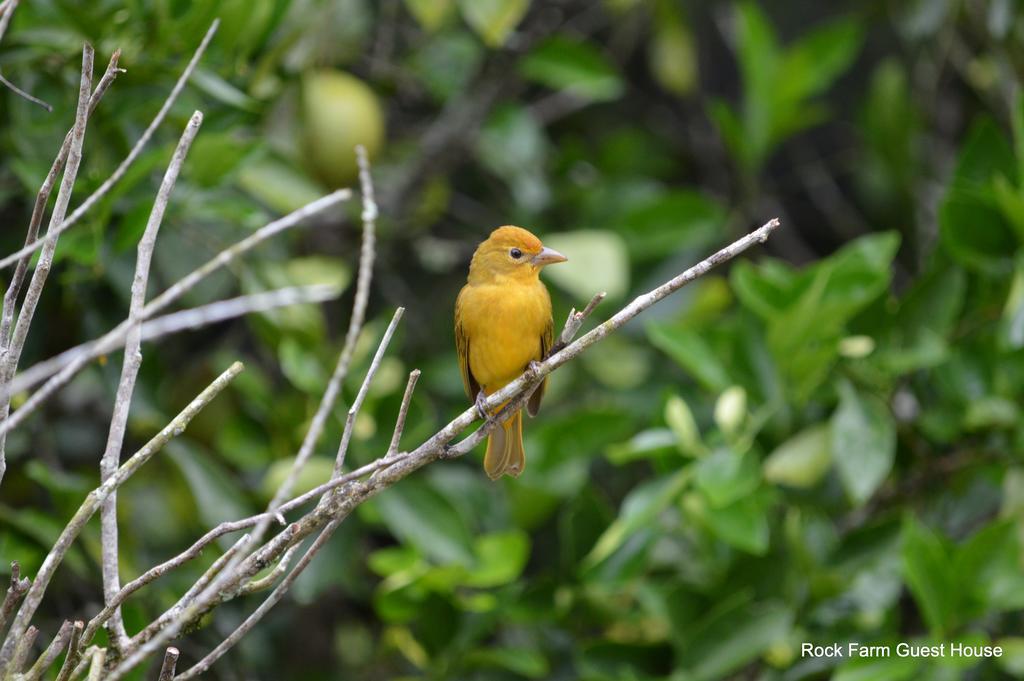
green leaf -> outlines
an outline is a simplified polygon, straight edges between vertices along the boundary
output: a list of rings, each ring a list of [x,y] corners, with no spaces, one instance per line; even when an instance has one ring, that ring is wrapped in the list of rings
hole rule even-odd
[[[884,679],[886,681],[903,681],[909,679],[919,678],[919,672],[923,659],[911,657],[898,657],[894,655],[886,658],[864,658],[854,657],[842,663],[832,677],[832,681],[876,681]]]
[[[1011,521],[996,521],[977,532],[957,549],[953,569],[960,582],[960,591],[971,596],[977,605],[979,615],[995,612],[1008,612],[1024,608],[1024,572],[1021,568],[1021,547],[1016,523]]]
[[[237,483],[217,460],[180,439],[173,439],[166,446],[166,450],[183,474],[193,494],[194,506],[204,524],[212,528],[221,522],[244,517],[250,514],[250,508]]]
[[[476,566],[471,569],[464,583],[469,586],[481,588],[494,587],[511,582],[519,577],[529,556],[530,542],[528,535],[520,530],[508,530],[510,531],[487,534],[480,537],[474,542],[474,550],[477,561]]]
[[[760,472],[753,455],[749,453],[741,454],[726,448],[719,448],[710,455],[699,460],[695,465],[696,473],[695,482],[697,487],[709,501],[712,507],[717,508],[728,505],[754,491],[760,483]]]
[[[453,563],[471,567],[475,562],[470,535],[466,524],[450,502],[421,479],[412,478],[404,481],[399,485],[382,493],[373,501],[382,519],[394,536],[406,543],[419,549],[421,553],[442,564]]]
[[[896,448],[896,433],[894,421],[887,407],[875,398],[860,394],[846,381],[839,384],[840,403],[831,420],[832,435],[831,439],[832,457],[846,492],[855,505],[860,505],[867,501],[888,475],[892,467]]]
[[[270,157],[246,162],[239,174],[238,180],[239,186],[255,198],[263,202],[272,209],[281,213],[289,213],[315,200],[324,194],[323,190],[307,176],[284,162]]]
[[[793,98],[810,96],[822,92],[843,72],[850,66],[860,49],[863,39],[863,32],[859,24],[851,20],[843,19],[813,30],[788,49],[786,57],[781,68],[789,77],[779,85],[790,91]]]
[[[471,667],[490,668],[502,669],[529,678],[543,678],[549,676],[549,666],[546,658],[538,651],[527,648],[506,648],[489,647],[472,650],[465,656],[465,663]]]
[[[633,533],[647,525],[676,499],[683,489],[689,476],[685,469],[668,476],[661,477],[641,484],[630,491],[623,502],[619,515],[613,523],[605,530],[583,562],[585,568],[593,567],[606,559],[622,546]]]
[[[940,637],[949,633],[955,625],[959,612],[960,591],[954,566],[944,540],[938,535],[909,515],[903,524],[902,537],[902,550],[904,577],[933,635]]]
[[[625,241],[615,232],[598,230],[579,230],[544,236],[544,244],[568,256],[569,261],[546,267],[543,275],[572,295],[579,302],[579,307],[603,290],[611,300],[617,300],[628,292],[630,270]]]
[[[1017,350],[1024,347],[1024,256],[1018,256],[1017,261],[1009,291],[1003,309],[999,332],[999,337],[1002,347],[1008,350]]]
[[[405,6],[421,26],[428,31],[434,31],[441,27],[452,15],[455,8],[455,0],[404,0]]]
[[[504,45],[509,35],[525,15],[530,5],[530,0],[458,0],[458,5],[464,19],[489,47],[500,47]]]
[[[653,345],[663,351],[689,372],[710,392],[720,393],[733,384],[726,369],[701,335],[694,331],[658,322],[651,322],[646,327],[647,335]]]
[[[526,210],[538,211],[545,207],[550,199],[550,191],[546,179],[544,164],[549,148],[549,144],[542,129],[532,115],[523,107],[509,105],[497,108],[484,125],[477,141],[476,151],[482,165],[507,182],[517,202]]]
[[[1003,648],[1004,654],[996,660],[999,667],[1014,678],[1024,678],[1024,637],[1015,636],[1013,637],[1006,637],[996,640],[995,644]]]
[[[961,150],[953,176],[939,209],[940,236],[945,250],[954,258],[966,266],[980,270],[1007,270],[1018,245],[1017,236],[1004,217],[995,194],[994,185],[996,177],[1015,178],[1016,165],[1010,144],[991,121],[984,118],[973,126]]]
[[[260,107],[259,103],[214,72],[201,67],[195,70],[191,79],[195,86],[213,98],[231,107],[248,112],[254,112],[259,111]]]
[[[820,481],[832,466],[832,459],[830,447],[831,431],[827,424],[819,424],[807,428],[793,436],[777,447],[763,463],[763,473],[766,480],[776,483],[798,488],[811,488]]]
[[[656,194],[630,208],[620,217],[616,217],[616,230],[625,237],[627,249],[634,260],[648,260],[661,259],[675,254],[681,249],[705,246],[720,238],[724,228],[726,212],[721,204],[699,192],[680,190]]]
[[[763,489],[756,493],[749,494],[725,506],[709,509],[703,516],[704,521],[714,534],[727,543],[739,549],[755,555],[762,555],[767,551],[770,537],[768,518],[768,509],[771,499]]]
[[[278,359],[282,372],[295,387],[310,394],[314,394],[322,390],[326,382],[325,367],[315,353],[291,336],[284,336],[278,347]]]
[[[524,77],[555,90],[561,90],[581,98],[594,101],[606,101],[618,98],[624,92],[624,84],[617,70],[596,47],[589,43],[564,36],[555,36],[546,40],[528,54],[520,63],[520,70]]]
[[[662,87],[673,94],[684,96],[691,94],[698,85],[698,60],[696,46],[689,28],[681,21],[660,21],[648,48],[648,60],[652,74]]]
[[[189,153],[187,176],[204,187],[213,187],[224,181],[254,149],[255,144],[241,139],[237,136],[229,133],[210,133],[197,136]]]
[[[310,458],[302,468],[292,488],[290,498],[302,494],[330,480],[334,466],[333,460],[323,457],[315,457]],[[295,461],[294,456],[274,462],[266,472],[260,487],[264,500],[269,501],[290,473]]]
[[[746,599],[735,598],[706,617],[679,642],[677,660],[677,672],[671,676],[671,681],[709,681],[722,678],[750,663],[772,645],[783,639],[791,629],[793,613],[780,602],[749,603]]]

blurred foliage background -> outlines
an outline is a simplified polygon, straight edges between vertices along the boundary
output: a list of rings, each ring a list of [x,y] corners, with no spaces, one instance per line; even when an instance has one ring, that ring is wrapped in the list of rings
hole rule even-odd
[[[21,245],[33,198],[73,116],[81,43],[94,43],[99,66],[119,47],[125,68],[89,125],[78,200],[105,178],[145,127],[214,16],[224,22],[201,67],[141,163],[86,221],[65,236],[22,366],[98,335],[124,318],[135,251],[163,167],[192,109],[207,114],[160,233],[152,290],[157,290],[264,222],[352,179],[356,141],[372,150],[382,211],[371,319],[344,397],[350,400],[393,307],[409,308],[363,412],[350,460],[361,464],[385,452],[408,369],[423,369],[403,444],[411,447],[467,406],[454,358],[451,309],[474,246],[496,225],[521,223],[572,259],[546,273],[558,321],[600,289],[610,293],[597,318],[776,214],[785,225],[764,248],[699,281],[554,375],[541,416],[526,423],[527,469],[521,479],[489,483],[475,457],[431,466],[358,510],[273,614],[210,674],[219,679],[582,679],[597,681],[748,679],[988,679],[1024,676],[1024,425],[1024,110],[1017,99],[1024,60],[1024,21],[1012,0],[700,2],[664,0],[224,0],[32,1],[21,5],[0,49],[3,75],[55,106],[51,114],[0,90],[0,245],[6,254]],[[123,579],[180,551],[214,523],[258,512],[290,463],[336,358],[352,301],[230,322],[147,346],[128,436],[141,444],[230,360],[242,358],[248,370],[121,493]],[[29,576],[82,496],[95,484],[121,358],[87,370],[8,442],[10,466],[0,497],[0,569],[16,558]],[[190,295],[186,305],[290,283],[349,282],[359,243],[358,205],[348,215],[282,236]],[[997,642],[1007,652],[997,660],[801,659],[800,643]],[[100,608],[98,520],[48,593],[48,617],[91,616]],[[167,606],[217,555],[215,551],[128,601],[129,632]],[[182,642],[183,662],[200,657],[258,603],[255,596],[230,605]],[[303,484],[327,477],[343,421],[335,417]]]

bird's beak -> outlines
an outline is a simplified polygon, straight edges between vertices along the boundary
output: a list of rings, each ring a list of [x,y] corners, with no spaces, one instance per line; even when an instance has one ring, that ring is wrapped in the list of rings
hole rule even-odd
[[[534,266],[542,266],[566,261],[569,259],[559,252],[551,248],[545,247],[537,254],[533,257],[531,261]]]

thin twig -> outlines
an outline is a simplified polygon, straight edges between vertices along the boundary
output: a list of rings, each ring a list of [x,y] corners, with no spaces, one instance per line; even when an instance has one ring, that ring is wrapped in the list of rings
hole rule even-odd
[[[205,534],[184,551],[168,560],[152,568],[135,580],[124,586],[117,601],[122,603],[133,592],[186,563],[198,557],[206,547],[222,536],[252,527],[264,520],[274,520],[280,514],[287,513],[319,498],[327,492],[391,465],[396,462],[378,459],[345,475],[322,484],[280,506],[277,513],[265,512],[239,520],[222,522]],[[96,629],[105,621],[105,610],[88,623],[93,635]],[[223,567],[217,562],[210,568],[214,575]],[[194,587],[204,588],[210,581],[201,579]],[[244,535],[242,539],[249,540],[251,535]],[[87,635],[85,643],[90,642]],[[218,561],[223,560],[226,556],[222,556]]]
[[[98,646],[89,646],[79,657],[77,662],[69,674],[68,678],[73,681],[83,675],[90,666],[94,653],[98,650]]]
[[[242,586],[238,595],[247,595],[268,589],[281,577],[287,569],[293,554],[300,546],[296,544],[287,550],[273,569],[265,575],[254,579]]]
[[[87,681],[101,681],[106,655],[106,649],[102,648],[96,648],[92,653]]]
[[[387,457],[393,457],[398,451],[413,393],[417,382],[421,373],[419,369],[415,369],[410,372],[406,387],[387,453]]]
[[[175,676],[175,670],[179,654],[178,648],[173,647],[167,647],[161,669],[159,674],[158,681],[172,681]]]
[[[257,522],[252,532],[252,546],[258,546],[273,519],[284,520],[279,507],[291,492],[295,482],[314,450],[349,370],[357,341],[365,320],[376,251],[376,220],[378,213],[369,161],[364,147],[360,144],[356,149],[360,180],[362,205],[362,239],[356,289],[351,317],[342,350],[314,417],[288,474],[275,493],[268,505],[266,514]],[[231,580],[238,580],[243,577],[236,572],[245,556],[244,552],[239,552],[228,564],[200,600],[204,601],[201,607],[206,607],[211,596],[218,593]]]
[[[111,492],[119,487],[173,438],[181,434],[196,414],[219,394],[244,367],[240,362],[235,362],[194,399],[165,427],[121,466],[116,473],[87,495],[80,507],[65,527],[45,558],[13,622],[4,644],[3,650],[10,648],[20,639],[41,602],[44,594],[57,568],[88,521]]]
[[[65,621],[47,648],[32,667],[23,676],[19,681],[35,681],[41,678],[63,651],[67,649],[73,630],[72,621]]]
[[[375,224],[377,213],[372,180],[368,158],[364,147],[360,144],[356,149],[360,175],[362,207],[362,240],[357,283],[351,318],[343,347],[324,393],[289,472],[283,482],[279,485],[267,507],[267,515],[273,519],[279,515],[279,507],[291,492],[298,477],[312,455],[326,424],[327,419],[336,401],[351,364],[359,334],[363,327],[372,279],[376,237]],[[271,520],[267,519],[258,523],[253,533],[253,545],[258,545]],[[235,569],[238,560],[229,569]]]
[[[129,311],[130,323],[124,348],[124,357],[105,449],[100,462],[101,480],[105,481],[117,472],[134,389],[142,361],[142,311],[144,307],[149,278],[149,273],[157,238],[171,194],[192,143],[197,135],[203,119],[202,113],[196,110],[187,125],[173,154],[157,193],[147,224],[138,244],[136,266],[132,284]],[[101,508],[101,535],[102,569],[104,601],[109,604],[120,591],[117,512],[117,497],[115,489],[107,498]],[[121,650],[128,639],[119,608],[114,608],[108,623],[112,649]]]
[[[20,578],[20,564],[16,561],[12,561],[11,566],[11,572],[10,585],[0,606],[0,635],[4,632],[9,617],[18,603],[28,590],[31,584],[31,580],[27,578]],[[2,667],[2,658],[0,658],[0,667]]]
[[[185,624],[215,605],[218,600],[224,600],[246,590],[244,586],[236,592],[234,585],[251,573],[253,567],[267,562],[268,558],[255,554],[248,559],[246,569],[235,569],[235,565],[241,563],[241,552],[223,570],[194,602],[182,612],[178,619],[148,641],[142,642],[142,635],[133,639],[132,644],[142,643],[132,652],[111,672],[110,681],[118,679],[154,650],[175,636]],[[336,464],[343,464],[353,425],[386,349],[403,314],[405,308],[398,308],[385,332],[355,400],[347,415],[346,424]],[[281,551],[292,545],[295,540],[287,530],[276,538]],[[268,524],[277,514],[269,510],[259,524]],[[295,570],[303,569],[312,557],[308,552]],[[270,545],[263,547],[268,556],[273,553]],[[253,537],[259,536],[254,530]],[[281,584],[290,583],[287,579]]]
[[[337,298],[342,291],[337,286],[325,284],[290,287],[246,295],[220,301],[166,315],[145,323],[142,328],[142,340],[149,341],[170,334],[201,327],[254,313],[266,312],[276,308],[298,305],[320,303]]]
[[[74,132],[73,127],[67,134],[37,194],[26,235],[25,244],[30,244],[36,240],[49,198],[67,159],[71,146]],[[3,310],[0,322],[0,367],[6,366],[7,357],[16,303],[31,259],[31,255],[25,255],[18,263],[3,300]],[[120,50],[116,50],[112,56],[102,78],[90,97],[89,106],[89,116],[93,113],[112,82],[123,69],[118,68]],[[3,416],[7,416],[5,408]]]
[[[28,654],[38,635],[38,629],[34,626],[30,626],[16,643],[11,657],[8,663],[5,665],[3,677],[5,681],[10,681],[15,675],[19,675],[27,659]]]
[[[19,425],[28,415],[66,383],[93,359],[111,352],[125,341],[130,321],[126,320],[103,336],[59,355],[59,361],[47,361],[33,366],[14,379],[7,388],[9,396],[50,377],[48,381],[27,400],[18,411],[0,423],[0,434],[8,432]],[[309,218],[351,197],[349,190],[340,190],[308,204],[286,216],[272,222],[224,250],[170,287],[145,306],[141,317],[146,321],[196,286],[209,275],[272,236],[302,223]]]
[[[373,379],[379,367],[391,339],[404,312],[404,308],[398,307],[395,312],[380,342],[355,399],[346,416],[346,421],[336,458],[333,477],[339,477],[342,472],[356,417],[357,417]]]
[[[319,303],[337,298],[341,290],[325,283],[311,286],[301,286],[240,296],[166,314],[142,325],[142,341],[152,341],[167,335],[207,326],[256,312],[265,312],[278,307]],[[53,358],[53,367],[63,363],[63,369],[53,378],[63,378],[68,373],[89,363],[92,359],[111,352],[114,340],[128,336],[129,327],[119,328],[111,341],[87,343],[67,353],[62,353]],[[0,421],[0,435],[8,432],[27,419],[58,386],[54,387],[46,394],[38,395],[51,384],[47,384],[35,393],[7,421]],[[15,393],[18,383],[16,379],[11,382],[11,391]]]
[[[19,0],[8,0],[5,4],[2,11],[0,11],[0,40],[2,40],[3,36],[6,31],[12,16],[19,3]]]
[[[21,89],[13,83],[0,74],[0,83],[24,99],[45,109],[48,113],[52,113],[53,109],[51,105]]]
[[[205,544],[188,557],[182,554],[150,570],[124,586],[111,603],[107,604],[88,624],[83,635],[81,645],[86,646],[90,644],[97,631],[107,620],[114,609],[120,605],[134,592],[166,574],[173,569],[198,556]],[[181,598],[178,602],[152,623],[161,626],[192,600],[219,572],[228,560],[249,541],[249,535],[243,535],[239,540],[215,561]]]
[[[129,650],[142,644],[149,640],[159,632],[164,626],[178,617],[187,608],[192,605],[201,593],[224,568],[231,559],[251,543],[251,536],[247,534],[241,537],[205,571],[201,577],[181,596],[177,602],[149,624],[131,639]],[[100,616],[90,623],[90,629],[94,627]],[[164,570],[163,575],[175,566],[171,566]]]
[[[67,681],[69,680],[81,657],[79,649],[79,643],[84,627],[84,623],[80,620],[74,622],[70,636],[70,640],[67,648],[68,652],[55,681]]]
[[[571,309],[562,331],[557,342],[555,344],[549,354],[553,354],[559,351],[571,342],[578,332],[583,323],[592,313],[599,303],[603,301],[607,294],[603,291],[595,295],[583,310],[579,312],[574,308]]]
[[[220,24],[218,18],[211,25],[190,61],[154,118],[125,158],[110,177],[69,216],[45,237],[0,260],[0,269],[6,268],[24,256],[33,253],[61,235],[65,231],[75,225],[83,215],[101,200],[117,182],[121,180],[129,168],[141,154],[143,149],[160,125],[186,84]]]
[[[94,52],[88,42],[83,48],[79,95],[70,144],[62,178],[47,231],[47,235],[55,234],[56,228],[66,215],[80,164],[91,96]],[[57,242],[55,238],[46,240],[30,282],[9,342],[5,338],[3,342],[3,362],[0,368],[0,384],[6,385],[14,376],[32,321],[52,264]],[[0,417],[6,417],[9,409],[9,396],[4,396],[0,405]],[[4,462],[5,435],[0,434],[0,462]],[[0,469],[0,478],[4,471]],[[0,464],[5,470],[5,463]]]
[[[204,672],[253,628],[284,596],[298,577],[327,542],[351,509],[345,512],[337,514],[319,535],[294,568],[249,617],[215,648],[192,667],[175,677],[181,681],[195,678]],[[111,680],[116,681],[117,677]]]

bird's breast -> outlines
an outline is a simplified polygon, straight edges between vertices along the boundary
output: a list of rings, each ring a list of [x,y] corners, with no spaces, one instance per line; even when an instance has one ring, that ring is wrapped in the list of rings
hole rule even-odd
[[[460,300],[460,316],[469,343],[469,364],[473,375],[488,394],[500,388],[518,376],[531,360],[541,360],[541,335],[551,322],[551,307],[550,298],[544,285],[538,281],[533,284],[500,285],[492,284],[467,286]]]

